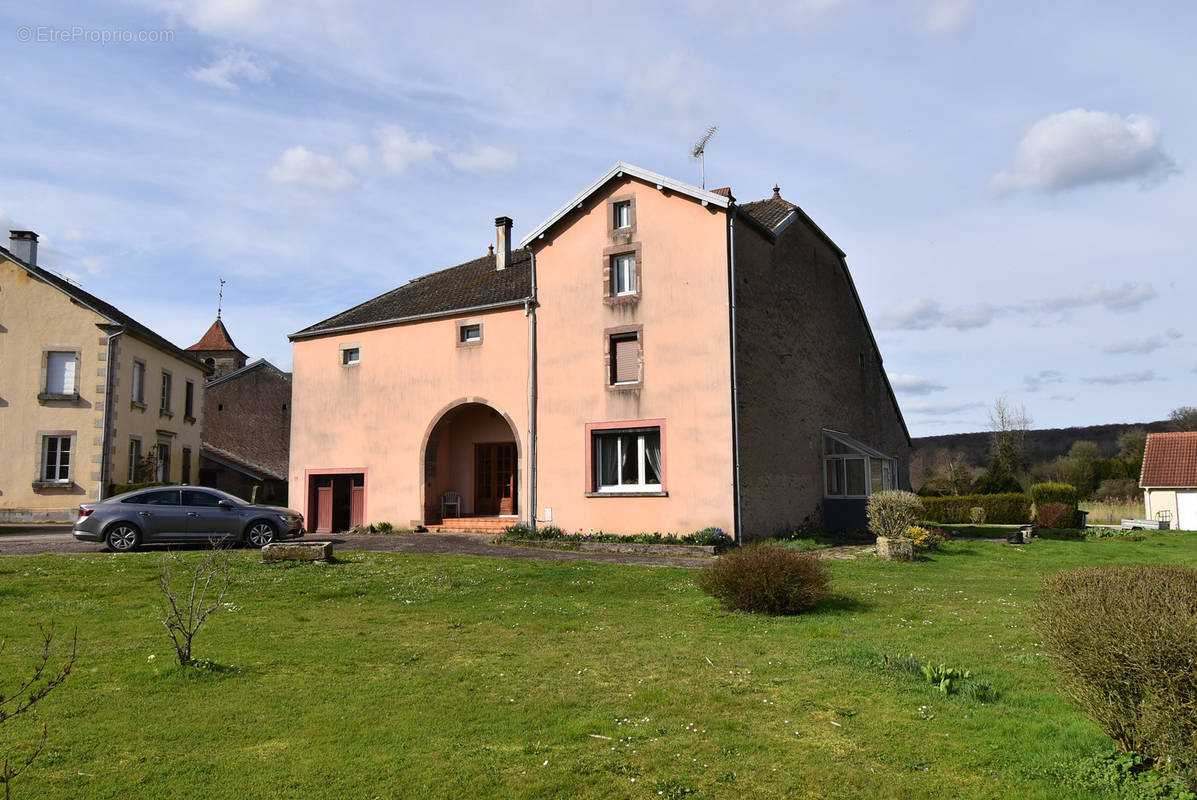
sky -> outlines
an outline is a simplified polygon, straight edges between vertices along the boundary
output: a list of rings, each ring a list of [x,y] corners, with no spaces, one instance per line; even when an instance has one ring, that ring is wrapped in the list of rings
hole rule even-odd
[[[649,3],[395,3],[348,0],[136,0],[126,3],[4,4],[0,15],[0,226],[39,233],[39,260],[184,347],[197,342],[215,317],[220,279],[225,280],[222,318],[242,351],[290,369],[289,334],[425,273],[485,254],[496,216],[511,216],[517,241],[618,160],[697,185],[702,178],[689,149],[710,125],[719,126],[705,156],[708,187],[729,186],[741,203],[768,197],[775,182],[844,249],[912,436],[985,430],[987,409],[999,396],[1025,408],[1035,428],[1156,420],[1180,405],[1197,405],[1197,332],[1188,323],[1196,298],[1197,47],[1197,3],[1175,2],[920,0],[701,0]]]

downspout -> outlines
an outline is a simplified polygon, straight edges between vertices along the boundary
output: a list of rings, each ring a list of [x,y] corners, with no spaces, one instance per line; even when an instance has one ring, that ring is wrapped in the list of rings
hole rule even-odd
[[[729,210],[727,243],[728,251],[729,305],[730,350],[732,425],[733,453],[733,508],[735,531],[735,543],[743,544],[741,497],[741,472],[738,395],[736,297],[735,244],[734,229],[737,207],[733,204]]]
[[[525,302],[525,313],[529,320],[529,364],[528,368],[529,390],[528,430],[529,472],[529,502],[528,523],[535,533],[537,518],[537,335],[536,309],[537,305],[536,265],[534,253],[529,249],[530,263],[531,297]]]
[[[104,406],[101,453],[100,486],[97,499],[103,499],[108,495],[107,491],[112,469],[110,450],[112,431],[112,407],[114,391],[114,365],[116,361],[116,353],[117,341],[124,331],[122,327],[109,334],[107,342],[107,355],[105,375]]]

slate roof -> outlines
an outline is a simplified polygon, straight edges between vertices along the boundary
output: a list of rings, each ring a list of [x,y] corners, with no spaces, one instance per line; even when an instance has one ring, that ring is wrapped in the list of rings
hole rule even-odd
[[[131,335],[182,359],[194,363],[207,374],[211,373],[212,369],[184,350],[110,304],[87,292],[77,285],[49,271],[37,266],[28,264],[5,248],[0,247],[0,255],[18,265],[39,280],[56,288],[82,305],[92,310],[112,323],[121,326]]]
[[[493,254],[476,259],[414,279],[399,287],[290,335],[292,339],[314,336],[347,328],[364,327],[506,303],[516,303],[531,296],[530,262],[532,257],[527,249],[512,249],[511,260],[506,269],[499,271]]]
[[[742,204],[738,207],[752,216],[772,232],[798,207],[781,197],[779,188],[775,187],[773,196],[762,200]]]
[[[233,343],[226,328],[219,316],[203,336],[200,341],[186,349],[190,351],[230,351],[244,354]]]
[[[1141,488],[1197,488],[1197,432],[1181,432],[1177,433],[1156,433],[1148,435],[1144,455],[1140,484]]]
[[[212,460],[225,463],[243,472],[250,473],[258,479],[269,478],[281,481],[287,480],[286,475],[277,471],[249,461],[226,450],[217,447],[207,442],[202,442],[202,453]]]

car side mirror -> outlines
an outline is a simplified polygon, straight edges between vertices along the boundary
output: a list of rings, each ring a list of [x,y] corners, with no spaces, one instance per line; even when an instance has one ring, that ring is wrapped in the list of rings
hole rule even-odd
[[[230,501],[224,500],[219,500],[217,505],[224,509],[232,509],[233,505]]]

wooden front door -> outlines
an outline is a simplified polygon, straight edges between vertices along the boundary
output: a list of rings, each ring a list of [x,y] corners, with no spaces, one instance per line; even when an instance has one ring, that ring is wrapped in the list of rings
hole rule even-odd
[[[319,486],[317,489],[317,525],[316,532],[323,533],[327,533],[332,531],[332,517],[333,489],[331,482],[326,486]]]
[[[475,444],[475,496],[474,511],[475,515],[515,515],[516,485],[516,460],[514,443]]]

